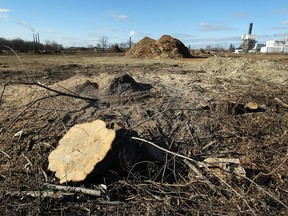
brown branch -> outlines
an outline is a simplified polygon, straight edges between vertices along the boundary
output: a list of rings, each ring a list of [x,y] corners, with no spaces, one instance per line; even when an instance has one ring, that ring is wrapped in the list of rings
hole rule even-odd
[[[30,83],[33,85],[33,84],[43,88],[47,90],[51,91],[58,94],[62,96],[66,96],[75,98],[80,99],[86,100],[94,102],[98,102],[100,100],[96,98],[94,98],[86,97],[78,95],[62,92],[51,88],[42,84],[39,81],[37,82]]]
[[[61,119],[56,109],[56,105],[55,104],[51,98],[50,96],[49,98],[50,95],[48,91],[47,94],[51,103],[53,106],[55,114],[60,122],[61,122],[62,125],[65,130],[66,133],[68,131],[65,125]]]
[[[169,110],[169,108],[168,108],[164,110],[155,114],[147,119],[146,119],[131,127],[130,129],[133,129],[150,120],[161,114],[162,114]]]

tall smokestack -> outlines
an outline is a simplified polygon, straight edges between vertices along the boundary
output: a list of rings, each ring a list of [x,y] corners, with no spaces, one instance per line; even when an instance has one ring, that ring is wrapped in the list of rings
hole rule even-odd
[[[132,44],[132,37],[130,35],[129,40],[129,47],[131,50]]]
[[[38,43],[40,43],[40,38],[39,33],[37,33],[38,39]]]
[[[251,35],[252,33],[253,23],[250,23],[249,25],[249,29],[248,34]]]
[[[136,32],[135,31],[131,31],[130,33],[129,44],[129,48],[133,47],[132,46],[132,36],[136,34]]]
[[[33,41],[35,44],[35,37],[33,33]]]

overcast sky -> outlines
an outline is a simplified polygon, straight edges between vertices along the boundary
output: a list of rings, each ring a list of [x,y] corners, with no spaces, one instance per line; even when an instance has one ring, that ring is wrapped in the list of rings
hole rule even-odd
[[[261,43],[267,40],[282,40],[288,33],[288,0],[244,0],[240,1],[224,0],[207,0],[203,1],[185,0],[109,0],[48,0],[44,1],[38,0],[0,0],[0,36],[9,39],[20,38],[26,40],[33,40],[33,33],[39,33],[41,42],[48,40],[63,44],[65,46],[95,46],[99,41],[99,37],[106,36],[109,43],[118,43],[127,42],[131,33],[133,42],[137,42],[146,36],[157,39],[166,34],[180,39],[185,45],[197,48],[209,45],[228,47],[231,43],[237,45],[241,43],[241,35],[247,33],[250,22],[254,23],[253,32]]]

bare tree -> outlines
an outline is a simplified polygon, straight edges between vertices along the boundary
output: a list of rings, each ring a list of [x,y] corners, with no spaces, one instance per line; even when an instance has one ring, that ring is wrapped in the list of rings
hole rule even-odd
[[[107,48],[108,42],[108,37],[104,36],[103,36],[101,37],[100,37],[99,41],[101,45],[101,47],[103,50],[103,51]]]

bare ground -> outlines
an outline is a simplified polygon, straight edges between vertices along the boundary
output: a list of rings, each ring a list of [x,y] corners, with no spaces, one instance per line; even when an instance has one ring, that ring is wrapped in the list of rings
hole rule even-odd
[[[94,215],[102,214],[171,215],[195,214],[204,215],[282,215],[287,214],[288,198],[288,119],[287,108],[277,102],[275,97],[288,104],[288,55],[269,56],[213,57],[207,59],[177,60],[167,60],[129,59],[119,55],[107,56],[97,56],[83,53],[72,55],[20,55],[21,64],[15,55],[0,55],[0,110],[0,156],[0,212],[4,215]],[[82,183],[73,185],[91,188],[100,183],[108,185],[107,193],[110,198],[100,198],[77,193],[57,199],[47,198],[42,195],[34,198],[22,193],[26,191],[34,191],[46,192],[45,183],[59,183],[53,174],[47,170],[49,153],[57,146],[58,142],[68,129],[77,123],[88,122],[99,118],[106,121],[110,125],[118,125],[125,129],[124,134],[127,145],[132,145],[136,142],[130,139],[132,135],[148,140],[164,148],[197,161],[202,161],[206,158],[239,158],[246,172],[246,177],[239,178],[234,174],[227,174],[225,179],[220,179],[212,172],[200,170],[205,179],[196,174],[183,159],[171,154],[165,154],[163,162],[155,158],[135,162],[134,156],[125,166],[125,172],[117,173],[113,169]],[[138,87],[134,88],[129,79],[123,82],[116,79],[126,74],[135,79]],[[256,102],[260,108],[251,110],[244,106],[249,102]],[[40,87],[37,83],[45,84],[50,90]]]

